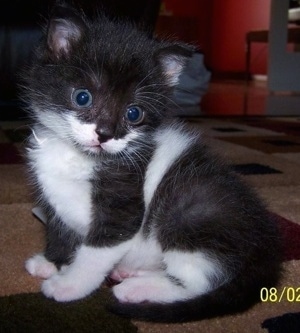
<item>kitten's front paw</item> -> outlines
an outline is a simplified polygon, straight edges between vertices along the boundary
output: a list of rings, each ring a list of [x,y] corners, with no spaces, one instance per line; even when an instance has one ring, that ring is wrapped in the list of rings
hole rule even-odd
[[[28,259],[25,263],[25,267],[29,274],[33,276],[38,277],[45,279],[47,279],[56,273],[57,273],[57,268],[54,263],[51,262],[47,260],[43,254],[38,254]]]
[[[59,302],[66,302],[80,299],[88,295],[91,292],[82,288],[82,284],[77,283],[75,279],[66,275],[68,274],[59,273],[54,275],[50,278],[42,283],[42,291],[47,298],[52,298]]]

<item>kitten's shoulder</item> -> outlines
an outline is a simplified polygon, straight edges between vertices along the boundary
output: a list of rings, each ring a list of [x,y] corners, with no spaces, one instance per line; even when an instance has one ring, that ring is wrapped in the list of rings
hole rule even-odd
[[[203,134],[201,130],[195,128],[189,124],[185,122],[178,119],[170,120],[166,121],[159,127],[155,133],[154,138],[155,141],[158,146],[165,145],[170,147],[178,147],[178,149],[184,149],[185,146],[189,145],[193,145],[199,141],[203,139]]]

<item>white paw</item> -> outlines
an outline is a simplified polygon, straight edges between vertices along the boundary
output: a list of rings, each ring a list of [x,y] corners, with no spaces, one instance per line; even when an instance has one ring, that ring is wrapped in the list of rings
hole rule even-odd
[[[153,293],[153,288],[148,286],[142,278],[130,278],[125,280],[121,283],[113,287],[113,292],[115,296],[120,302],[125,303],[138,303],[146,301],[152,301]]]
[[[57,273],[57,267],[51,262],[46,259],[43,254],[38,254],[28,259],[25,263],[25,267],[28,272],[33,276],[38,277],[45,279],[46,279]]]
[[[76,281],[75,279],[71,278],[66,274],[57,273],[42,283],[42,291],[47,298],[52,298],[60,302],[66,302],[80,299],[90,294],[84,290]]]

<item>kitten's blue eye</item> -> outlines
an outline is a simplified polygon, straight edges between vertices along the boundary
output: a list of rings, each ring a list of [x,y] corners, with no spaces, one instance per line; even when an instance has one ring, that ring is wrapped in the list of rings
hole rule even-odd
[[[134,125],[140,124],[143,121],[144,117],[144,113],[141,109],[140,107],[136,106],[131,106],[126,109],[126,114],[125,116],[127,121]]]
[[[76,106],[83,107],[87,107],[91,106],[92,102],[92,96],[90,92],[86,89],[75,89],[72,95],[72,99]]]

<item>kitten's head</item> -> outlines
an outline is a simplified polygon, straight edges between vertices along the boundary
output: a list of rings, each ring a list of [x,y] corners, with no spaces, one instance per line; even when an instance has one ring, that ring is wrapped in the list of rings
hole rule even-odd
[[[192,48],[181,44],[151,39],[128,23],[112,21],[101,15],[96,21],[91,21],[75,10],[65,5],[61,5],[56,7],[46,29],[44,37],[36,52],[35,60],[25,74],[25,98],[38,121],[64,139],[69,141],[84,151],[91,153],[99,153],[103,151],[110,153],[117,153],[127,148],[130,143],[156,128],[166,116],[172,90],[177,83],[186,61],[192,54]]]

